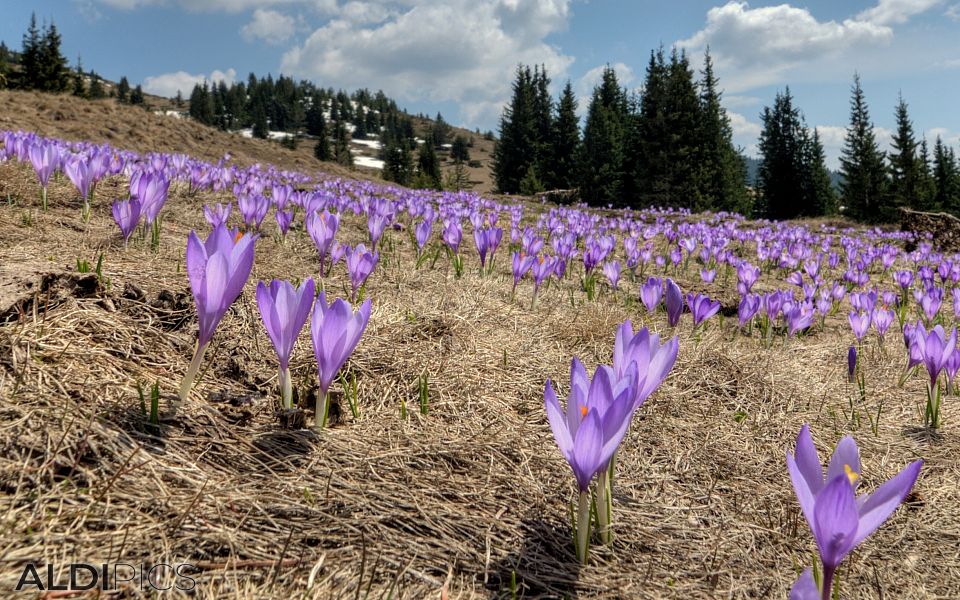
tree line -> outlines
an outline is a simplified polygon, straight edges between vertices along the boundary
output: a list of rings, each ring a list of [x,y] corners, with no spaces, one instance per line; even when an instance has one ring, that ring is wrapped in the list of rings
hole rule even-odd
[[[572,87],[568,81],[556,102],[548,92],[550,80],[544,67],[518,66],[510,102],[501,115],[493,172],[499,192],[534,195],[549,189],[576,189],[581,199],[591,205],[639,208],[652,206],[738,212],[747,216],[784,219],[842,213],[863,222],[895,222],[901,207],[919,210],[941,210],[960,215],[960,164],[953,148],[938,136],[930,149],[926,138],[918,139],[902,96],[895,109],[896,127],[889,152],[881,151],[858,75],[853,82],[850,119],[840,160],[839,187],[833,184],[819,132],[807,125],[788,88],[777,93],[772,106],[763,108],[756,181],[748,185],[743,150],[733,145],[731,123],[721,103],[721,93],[708,48],[699,78],[695,78],[686,54],[674,49],[668,57],[662,47],[651,53],[641,93],[622,88],[613,69],[607,67],[593,90],[582,128]]]
[[[721,103],[721,93],[708,50],[698,80],[685,53],[674,49],[668,56],[662,47],[651,53],[641,94],[622,88],[614,70],[607,66],[589,101],[582,131],[577,113],[578,102],[568,81],[555,103],[548,92],[550,80],[544,67],[518,66],[511,99],[501,118],[493,168],[499,192],[535,194],[548,189],[578,189],[580,198],[591,205],[623,207],[655,206],[745,212],[751,211],[751,198],[746,185],[746,165],[740,150],[733,145],[730,121]]]

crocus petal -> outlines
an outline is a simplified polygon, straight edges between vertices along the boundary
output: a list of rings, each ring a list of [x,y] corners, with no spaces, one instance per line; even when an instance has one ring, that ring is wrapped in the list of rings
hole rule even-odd
[[[831,480],[817,497],[814,509],[814,527],[813,532],[816,539],[822,561],[825,566],[836,567],[855,545],[854,541],[858,528],[859,519],[853,489],[847,477],[844,475]]]
[[[883,484],[874,492],[868,495],[859,510],[859,523],[853,545],[859,544],[883,523],[895,510],[911,490],[919,474],[923,461],[917,460],[906,467],[897,475]]]
[[[548,420],[557,443],[563,455],[569,462],[573,447],[573,440],[569,431],[551,381],[548,379],[545,385],[544,392],[544,402]]]
[[[831,457],[827,471],[826,481],[830,481],[839,476],[843,475],[848,477],[854,489],[858,486],[861,472],[859,450],[855,442],[851,436],[844,436],[837,445]]]
[[[599,415],[596,410],[589,410],[586,416],[581,423],[574,443],[573,452],[575,464],[572,464],[579,488],[583,492],[588,490],[590,482],[601,465],[601,455],[603,448],[603,437]]]
[[[821,593],[814,579],[811,568],[807,568],[796,581],[791,589],[789,596],[789,600],[821,600]]]

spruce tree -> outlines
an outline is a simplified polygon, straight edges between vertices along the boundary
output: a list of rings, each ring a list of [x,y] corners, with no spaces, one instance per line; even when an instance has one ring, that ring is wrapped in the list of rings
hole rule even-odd
[[[325,122],[321,122],[319,129],[312,133],[317,136],[317,142],[314,147],[314,155],[318,160],[325,161],[329,161],[331,158],[331,151]]]
[[[417,161],[417,172],[421,176],[423,187],[427,187],[438,190],[442,188],[442,179],[439,161],[433,145],[433,144],[426,142],[419,146]]]
[[[783,93],[777,93],[773,107],[765,107],[761,116],[763,127],[759,142],[760,163],[758,171],[758,189],[765,214],[770,219],[779,220],[795,218],[802,215],[814,214],[816,209],[810,203],[807,186],[809,181],[808,154],[809,143],[802,115],[795,105],[788,86]]]
[[[73,74],[72,95],[79,97],[86,97],[87,93],[81,59],[78,56],[76,67]]]
[[[749,214],[751,207],[745,181],[745,164],[742,156],[732,142],[733,133],[730,121],[721,103],[721,94],[718,81],[714,73],[712,58],[707,47],[705,55],[700,90],[700,98],[702,115],[700,137],[701,141],[700,164],[700,193],[704,205],[715,209]]]
[[[45,31],[41,41],[40,60],[41,67],[39,86],[41,90],[57,93],[63,91],[67,88],[69,77],[68,61],[61,51],[61,37],[55,24],[52,21]]]
[[[117,101],[120,103],[124,103],[128,102],[129,98],[130,91],[131,89],[128,80],[126,76],[122,76],[119,81],[117,86],[116,95]]]
[[[470,156],[467,137],[458,134],[454,139],[451,149],[451,157],[454,161],[465,162],[470,161]]]
[[[414,171],[410,147],[407,140],[397,138],[393,136],[389,136],[384,145],[380,156],[384,162],[383,178],[407,187],[413,181]],[[428,147],[431,144],[423,144]]]
[[[835,215],[838,209],[836,192],[833,187],[829,171],[826,165],[826,155],[818,131],[814,128],[812,136],[807,136],[807,143],[804,154],[804,162],[803,169],[804,173],[806,202],[811,206],[808,216]]]
[[[932,171],[931,159],[926,138],[923,138],[919,146],[918,158],[919,178],[917,196],[918,194],[918,208],[925,211],[936,209],[935,203],[936,191],[936,186]]]
[[[130,103],[134,105],[143,105],[145,101],[144,93],[143,92],[142,87],[139,83],[131,93],[130,99]]]
[[[431,130],[429,138],[434,146],[438,148],[446,144],[450,134],[450,127],[444,120],[441,114],[438,112]]]
[[[102,81],[100,77],[95,71],[91,71],[90,76],[90,84],[88,94],[89,99],[94,100],[102,99],[107,97],[107,95],[102,84]]]
[[[554,189],[570,189],[576,185],[576,170],[580,141],[579,118],[577,114],[577,102],[569,79],[561,94],[557,109],[556,117],[553,122],[552,141],[552,161],[547,176],[550,187]]]
[[[552,140],[553,118],[553,103],[548,90],[550,81],[544,65],[539,67],[535,67],[533,82],[534,91],[533,98],[534,140],[534,163],[537,172],[543,176],[543,185],[553,187],[549,175],[553,168],[554,155]]]
[[[667,113],[667,126],[670,133],[668,151],[669,194],[667,200],[669,206],[689,208],[695,212],[713,208],[710,198],[704,197],[700,192],[701,142],[700,136],[701,128],[700,99],[689,61],[685,54],[674,49],[672,53],[668,74],[667,93],[670,109]]]
[[[848,214],[853,218],[869,222],[891,221],[898,218],[887,197],[887,178],[884,165],[884,155],[879,149],[869,116],[869,112],[861,85],[859,75],[855,75],[851,101],[851,115],[840,160],[842,177],[841,192]]]
[[[184,101],[181,90],[178,89],[174,102],[175,107],[180,108],[182,108]]]
[[[900,94],[895,111],[897,127],[892,140],[893,151],[889,156],[890,186],[889,190],[890,202],[893,207],[905,207],[915,209],[923,209],[925,204],[919,194],[920,180],[920,166],[917,154],[918,146],[914,135],[912,123],[909,118],[907,105]]]
[[[261,139],[267,139],[269,135],[269,126],[267,118],[267,113],[262,103],[258,102],[253,105],[253,110],[252,117],[253,121],[252,126],[252,133],[253,137]],[[208,99],[206,93],[204,100]]]
[[[940,209],[960,216],[960,174],[954,153],[951,148],[945,145],[939,136],[935,140],[933,167],[933,177],[935,185],[935,193],[934,204]]]
[[[620,86],[614,70],[608,66],[604,69],[601,84],[595,87],[588,110],[579,163],[579,186],[581,198],[589,204],[602,206],[609,205],[622,206],[626,203],[623,196],[624,182],[624,136],[628,112],[626,93]],[[539,177],[534,170],[524,174],[530,177]]]
[[[28,31],[23,35],[20,63],[19,87],[29,90],[41,88],[43,73],[43,45],[40,32],[37,26],[36,15],[32,12]]]
[[[519,191],[520,183],[534,159],[536,143],[536,127],[533,109],[535,91],[532,74],[528,67],[519,66],[513,86],[513,92],[510,104],[502,113],[499,128],[499,138],[496,143],[493,155],[493,169],[497,189],[502,193],[515,193]]]
[[[627,195],[635,199],[633,203],[643,206],[666,206],[670,195],[669,172],[669,152],[670,134],[667,117],[669,107],[668,88],[668,71],[662,46],[655,51],[651,51],[638,110],[635,116],[630,119],[627,144],[628,163],[626,168],[628,181]]]
[[[349,145],[349,135],[345,124],[342,120],[338,120],[335,125],[334,138],[333,158],[338,163],[345,166],[353,167],[353,157]]]

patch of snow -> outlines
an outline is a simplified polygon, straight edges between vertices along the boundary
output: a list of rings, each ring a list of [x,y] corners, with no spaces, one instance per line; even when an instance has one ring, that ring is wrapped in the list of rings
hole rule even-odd
[[[173,117],[179,119],[184,119],[184,113],[174,110],[157,110],[152,112],[156,115]]]
[[[381,141],[375,140],[353,139],[352,142],[367,147],[378,150],[382,148]]]
[[[268,139],[280,141],[293,135],[287,132],[279,131],[268,131]],[[248,138],[254,138],[252,128],[245,128],[243,129],[236,130],[232,132],[241,135],[241,137]]]
[[[384,169],[384,161],[372,157],[362,156],[355,156],[354,161],[355,165],[365,167],[379,169]]]

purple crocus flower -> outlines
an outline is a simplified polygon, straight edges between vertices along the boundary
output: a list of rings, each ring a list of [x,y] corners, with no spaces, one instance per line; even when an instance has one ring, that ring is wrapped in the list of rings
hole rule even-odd
[[[112,214],[114,219],[121,231],[123,238],[125,248],[127,244],[130,236],[137,226],[140,218],[140,203],[136,198],[125,200],[116,200],[112,206]]]
[[[660,278],[650,277],[645,284],[642,285],[640,291],[640,298],[648,312],[655,312],[661,301],[663,293],[663,283]]]
[[[285,239],[288,231],[292,223],[294,215],[293,209],[283,210],[278,209],[275,213],[275,217],[282,238]]]
[[[232,203],[220,204],[219,203],[212,206],[208,205],[204,206],[203,210],[205,218],[212,228],[215,228],[226,223],[232,211]]]
[[[938,314],[942,303],[944,293],[942,288],[929,287],[919,300],[920,306],[929,324]]]
[[[617,290],[621,272],[621,266],[619,261],[610,261],[605,263],[602,268],[604,274],[607,278],[612,289]]]
[[[889,309],[878,308],[874,311],[872,321],[881,342],[883,341],[885,334],[891,325],[895,318],[895,312]]]
[[[694,327],[698,326],[719,311],[721,306],[720,302],[712,300],[708,296],[697,293],[689,293],[686,297],[686,302],[693,317]]]
[[[306,228],[311,238],[317,247],[320,259],[320,276],[324,277],[324,265],[327,254],[330,250],[339,226],[339,217],[325,210],[322,212],[313,212],[306,220]]]
[[[857,363],[857,351],[855,346],[851,345],[848,351],[848,357],[847,361],[848,367],[848,382],[853,383],[855,378]]]
[[[706,283],[711,283],[715,280],[716,276],[716,270],[703,268],[700,272],[700,276],[702,280]]]
[[[198,342],[197,349],[180,389],[180,397],[183,402],[187,399],[204,354],[221,319],[240,294],[249,276],[253,264],[255,236],[232,232],[223,225],[213,230],[203,243],[193,230],[188,237],[186,256],[186,268],[194,298],[199,324]]]
[[[351,301],[355,303],[358,291],[372,272],[378,261],[379,256],[378,252],[368,252],[366,248],[362,243],[355,247],[346,249],[346,265],[350,277],[352,289]]]
[[[665,305],[668,318],[668,322],[671,327],[676,327],[683,312],[683,296],[679,287],[672,279],[668,278],[664,282],[665,288]]]
[[[314,307],[310,327],[315,357],[317,362],[320,391],[317,397],[315,420],[316,428],[322,428],[326,425],[327,401],[327,393],[337,373],[343,366],[358,344],[369,320],[371,308],[371,302],[368,298],[356,313],[348,302],[338,298],[328,306],[324,292],[320,292]]]
[[[871,321],[871,317],[869,313],[862,313],[854,311],[849,313],[848,318],[849,323],[858,342],[862,341],[869,329]]]
[[[87,205],[90,188],[93,182],[93,175],[88,162],[84,157],[75,157],[66,161],[64,165],[64,171],[68,177],[77,189],[82,199],[85,206]]]
[[[803,571],[792,587],[789,595],[788,600],[822,600],[821,593],[813,576],[812,569],[808,568]]]
[[[741,328],[753,319],[759,310],[761,302],[760,297],[756,294],[749,293],[743,296],[738,306],[738,317],[739,325]]]
[[[519,282],[526,273],[532,267],[534,260],[533,256],[526,255],[522,252],[514,252],[512,260],[512,271],[514,280],[513,289],[514,292]]]
[[[30,145],[28,155],[41,187],[42,207],[45,212],[47,208],[47,192],[49,179],[52,174],[59,168],[61,159],[59,151],[53,144],[44,142],[40,142]]]
[[[240,194],[237,199],[237,204],[245,224],[248,229],[259,230],[262,222],[270,208],[270,201],[265,197],[260,194]]]
[[[914,279],[914,272],[909,270],[901,270],[893,273],[894,280],[901,289],[905,291],[910,287]]]
[[[678,340],[676,336],[661,344],[659,335],[652,333],[646,328],[642,328],[634,334],[631,321],[627,320],[618,328],[615,338],[613,358],[613,368],[618,377],[626,377],[630,364],[636,364],[638,379],[633,402],[633,410],[639,409],[648,397],[658,388],[674,365],[678,352]]]
[[[488,252],[491,256],[491,265],[492,263],[492,256],[495,252],[501,241],[503,232],[501,228],[488,227],[488,228],[474,230],[474,237],[475,243],[481,262],[481,270],[486,266],[486,260]]]
[[[145,222],[149,225],[155,222],[167,199],[169,181],[158,173],[148,173],[139,171],[130,179],[130,196],[138,198],[141,204],[141,210],[145,218]]]
[[[422,220],[415,228],[415,238],[418,251],[418,255],[422,254],[424,248],[432,233],[433,224],[433,220]]]
[[[796,333],[809,328],[812,323],[815,314],[812,305],[805,303],[790,304],[792,305],[785,312],[788,331],[788,336],[794,336]]]
[[[289,360],[295,343],[309,315],[314,298],[315,284],[313,278],[309,278],[297,289],[288,281],[272,280],[268,287],[262,280],[257,286],[256,297],[262,320],[278,356],[282,404],[285,409],[292,409],[292,388],[289,367]]]
[[[955,350],[957,338],[957,331],[955,327],[948,339],[944,329],[941,325],[936,325],[928,332],[919,322],[914,333],[913,344],[921,363],[927,368],[930,379],[930,389],[936,388],[936,382],[948,359]]]
[[[442,236],[443,241],[447,244],[455,256],[458,252],[459,246],[462,240],[462,228],[459,221],[450,221],[445,224]]]
[[[544,403],[549,423],[559,449],[573,470],[579,491],[577,530],[577,557],[584,563],[587,558],[591,501],[589,487],[593,477],[607,465],[626,433],[631,418],[637,376],[635,365],[630,364],[628,377],[618,378],[611,367],[603,365],[598,367],[591,382],[580,360],[573,358],[571,366],[571,383],[565,411],[561,408],[551,381],[547,380],[544,390]]]
[[[839,442],[829,462],[825,479],[822,465],[811,437],[808,425],[804,425],[798,436],[795,453],[787,453],[787,466],[798,501],[817,543],[823,569],[823,600],[831,598],[833,578],[836,569],[845,556],[874,531],[891,515],[908,494],[917,479],[923,460],[915,461],[871,493],[855,495],[861,479],[859,451],[853,439],[847,435]]]

